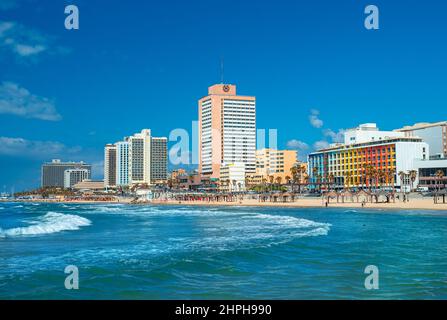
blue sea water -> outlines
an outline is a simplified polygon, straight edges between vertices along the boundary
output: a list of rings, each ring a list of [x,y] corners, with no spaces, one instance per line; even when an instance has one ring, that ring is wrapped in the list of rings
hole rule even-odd
[[[0,299],[447,299],[447,211],[391,211],[324,208],[318,209],[237,207],[138,206],[124,205],[8,203],[0,203]],[[79,269],[79,290],[66,290],[64,284],[66,275],[63,271],[67,265],[76,265]],[[369,264],[379,267],[379,290],[366,290],[364,270]]]

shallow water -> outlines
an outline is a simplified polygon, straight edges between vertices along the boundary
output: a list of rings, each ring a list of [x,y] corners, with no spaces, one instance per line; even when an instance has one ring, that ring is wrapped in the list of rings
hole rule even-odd
[[[447,299],[447,211],[392,211],[339,209],[261,208],[104,205],[73,204],[2,203],[0,210],[0,298],[15,299],[264,299]],[[68,265],[75,265],[79,268],[80,290],[66,290],[64,268]],[[379,269],[379,290],[366,290],[364,268],[369,265],[376,265]]]

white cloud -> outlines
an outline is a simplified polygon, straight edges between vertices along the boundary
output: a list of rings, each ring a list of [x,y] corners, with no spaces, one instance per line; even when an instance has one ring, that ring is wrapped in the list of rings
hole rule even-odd
[[[51,48],[50,44],[52,39],[48,36],[44,35],[37,31],[24,26],[16,22],[6,21],[0,21],[0,51],[7,51],[13,54],[20,59],[29,59],[40,55],[45,52],[52,54],[56,54],[68,52],[64,48],[56,47]]]
[[[19,54],[20,56],[25,57],[33,55],[38,54],[46,50],[46,47],[43,45],[31,45],[17,44],[14,48],[15,52]]]
[[[330,129],[324,129],[323,132],[324,136],[329,137],[333,143],[340,143],[344,141],[344,135],[346,131],[345,129],[340,129],[336,132]]]
[[[319,150],[324,149],[329,147],[329,143],[328,142],[324,140],[319,140],[321,141],[316,141],[313,146],[315,150]]]
[[[324,122],[318,117],[319,115],[319,111],[315,109],[312,109],[310,114],[309,117],[310,124],[315,128],[320,128],[323,126]]]
[[[47,98],[38,96],[30,93],[27,89],[21,87],[17,84],[10,82],[3,82],[0,86],[0,114],[10,114],[27,118],[32,118],[49,121],[57,121],[61,119],[61,117],[56,110],[54,102]]]
[[[293,149],[301,150],[305,150],[309,149],[309,145],[306,143],[302,141],[294,139],[291,140],[287,142],[287,147]]]
[[[51,141],[35,141],[17,137],[0,137],[0,155],[34,158],[35,159],[48,159],[52,157],[58,157],[68,154],[73,154],[78,153],[81,149],[80,147],[76,147],[70,148],[59,142]]]

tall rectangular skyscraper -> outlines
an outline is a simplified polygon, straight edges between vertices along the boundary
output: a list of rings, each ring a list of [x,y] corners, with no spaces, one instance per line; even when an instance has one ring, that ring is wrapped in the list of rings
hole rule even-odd
[[[167,181],[167,165],[168,161],[167,156],[167,137],[152,137],[151,142],[151,183],[162,183]]]
[[[105,147],[104,169],[104,185],[106,188],[111,187],[115,187],[116,185],[116,166],[117,162],[116,153],[116,146],[112,144],[107,144]]]
[[[143,129],[142,131],[113,144],[106,145],[105,150],[105,162],[104,167],[105,187],[120,187],[138,184],[146,184],[148,185],[160,183],[165,183],[167,180],[167,137],[152,137],[150,129]]]
[[[220,178],[220,168],[223,163],[245,163],[246,173],[256,172],[256,99],[252,96],[238,96],[236,93],[236,86],[227,84],[217,84],[208,88],[208,96],[201,98],[198,103],[199,115],[199,173],[215,178]]]
[[[125,141],[121,141],[116,143],[116,157],[117,161],[116,170],[116,178],[117,186],[127,186],[129,183],[129,143],[125,138]]]
[[[129,138],[129,179],[132,184],[144,183],[149,184],[151,183],[151,172],[150,168],[151,150],[151,130],[147,129],[143,129],[140,133],[135,134]]]

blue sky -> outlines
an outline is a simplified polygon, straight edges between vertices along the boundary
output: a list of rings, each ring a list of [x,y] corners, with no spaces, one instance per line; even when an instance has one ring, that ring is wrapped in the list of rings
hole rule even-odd
[[[317,147],[338,140],[343,129],[365,122],[377,122],[380,128],[392,129],[417,122],[447,120],[447,26],[445,22],[446,3],[438,0],[380,1],[345,0],[281,1],[200,0],[194,1],[0,0],[0,191],[35,187],[39,185],[41,162],[57,157],[67,160],[84,160],[94,164],[94,176],[100,179],[104,144],[116,141],[143,128],[151,128],[155,136],[167,136],[173,128],[191,129],[191,121],[197,119],[197,100],[207,94],[207,86],[220,82],[220,58],[225,60],[225,82],[236,84],[240,94],[255,95],[257,99],[257,128],[277,128],[279,148],[294,147],[303,155]],[[69,31],[64,28],[64,7],[69,4],[78,5],[80,12],[80,30]],[[369,4],[376,4],[380,11],[380,30],[365,30],[363,9]]]

